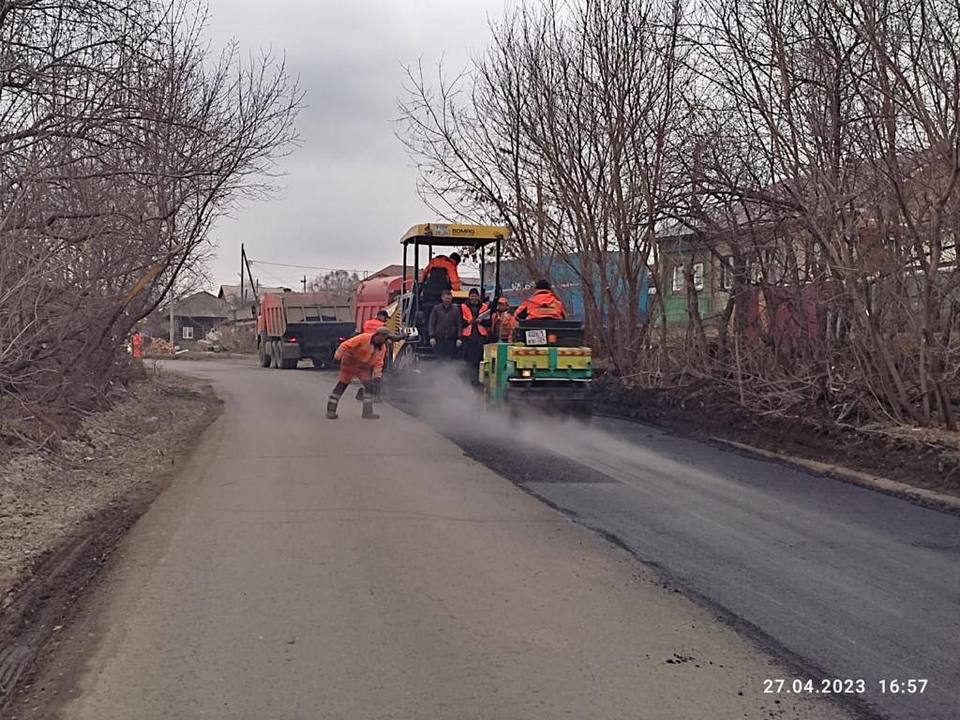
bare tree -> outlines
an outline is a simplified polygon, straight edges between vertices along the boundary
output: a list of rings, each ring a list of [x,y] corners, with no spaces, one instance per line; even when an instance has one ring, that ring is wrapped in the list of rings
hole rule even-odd
[[[426,79],[421,68],[409,73],[408,99],[402,103],[401,137],[421,168],[421,194],[446,216],[505,222],[512,229],[513,250],[534,277],[562,271],[578,279],[589,326],[606,355],[622,371],[630,367],[647,331],[647,320],[639,314],[642,279],[652,261],[656,230],[673,216],[676,196],[688,182],[677,156],[688,106],[681,98],[692,77],[683,60],[687,50],[679,32],[684,17],[679,2],[660,6],[634,0],[596,0],[568,5],[548,0],[524,4],[491,28],[492,46],[467,73],[448,81],[441,72],[435,88]]]
[[[241,62],[235,46],[212,58],[202,35],[206,16],[190,2],[80,0],[55,5],[38,0],[0,5],[0,45],[5,49],[0,76],[0,307],[0,407],[4,435],[56,434],[56,418],[97,402],[118,371],[121,345],[135,323],[156,308],[181,276],[199,272],[211,250],[206,233],[214,219],[238,199],[260,194],[269,180],[272,158],[295,138],[293,123],[301,98],[279,61],[268,56]]]
[[[956,215],[957,115],[956,7],[944,2],[901,3],[779,2],[708,2],[709,27],[702,29],[715,111],[727,121],[722,143],[739,149],[732,173],[730,158],[717,153],[704,172],[714,203],[733,201],[754,210],[747,239],[780,250],[787,272],[776,283],[791,286],[795,299],[815,281],[823,327],[810,352],[785,366],[783,353],[775,353],[771,363],[758,353],[758,367],[778,367],[783,375],[799,378],[797,402],[822,401],[832,416],[954,425],[951,398],[956,396],[956,342],[953,336],[956,265],[952,224]],[[759,260],[761,247],[748,248],[741,236],[731,242],[741,253]],[[761,284],[769,313],[777,312],[770,280]]]
[[[307,286],[308,290],[313,292],[322,291],[331,291],[343,295],[347,295],[353,292],[361,280],[358,273],[340,269],[338,270],[332,270],[322,275],[319,275],[309,282]]]
[[[573,275],[581,285],[588,324],[603,352],[621,372],[667,384],[697,383],[733,392],[739,401],[769,412],[818,412],[835,421],[922,423],[954,427],[960,359],[956,330],[958,316],[956,234],[960,169],[960,64],[957,5],[946,0],[863,2],[780,0],[707,0],[694,11],[680,3],[631,0],[527,1],[491,27],[490,48],[461,75],[428,80],[421,67],[410,70],[406,99],[401,104],[400,136],[421,169],[421,195],[446,217],[506,222],[512,229],[515,252],[532,275]],[[664,297],[678,262],[687,317],[677,330],[668,321]],[[637,313],[645,271],[653,278],[656,331]],[[721,308],[704,317],[700,301],[705,291],[725,299]],[[693,258],[708,258],[717,271],[698,279]],[[686,247],[687,259],[662,251]]]

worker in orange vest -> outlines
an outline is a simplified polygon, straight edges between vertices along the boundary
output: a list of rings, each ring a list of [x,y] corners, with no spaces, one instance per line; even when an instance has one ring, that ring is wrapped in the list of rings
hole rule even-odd
[[[362,333],[374,333],[380,328],[386,326],[389,316],[386,310],[382,309],[377,312],[376,316],[365,321],[362,325]],[[371,384],[374,398],[374,401],[379,401],[381,389],[381,378],[374,378]],[[365,389],[362,385],[357,391],[356,400],[359,402],[363,401],[365,394]],[[388,337],[390,341],[398,338]],[[389,352],[389,344],[386,351]]]
[[[131,354],[133,358],[138,359],[143,358],[143,336],[141,332],[137,331],[132,334],[131,339]]]
[[[462,257],[457,253],[451,253],[450,257],[443,255],[438,255],[433,257],[424,269],[421,280],[429,294],[435,297],[439,297],[440,292],[445,289],[456,291],[461,290],[461,281],[457,270]]]
[[[365,321],[362,326],[362,332],[367,333],[374,333],[377,329],[386,325],[389,317],[387,311],[382,309],[377,312],[376,316]]]
[[[463,320],[461,335],[463,342],[464,359],[470,371],[471,383],[479,384],[479,366],[483,356],[483,347],[488,340],[489,330],[488,306],[481,303],[479,291],[475,288],[470,290],[467,301],[460,306]]]
[[[509,312],[509,302],[506,297],[500,297],[497,302],[495,309],[491,316],[491,333],[496,340],[503,342],[511,342],[517,326],[517,319]]]
[[[566,312],[563,303],[554,293],[549,282],[543,278],[536,281],[534,293],[520,305],[514,315],[517,320],[555,319],[560,320],[565,319]]]
[[[390,334],[386,327],[380,327],[373,333],[362,333],[349,338],[340,344],[333,357],[341,363],[337,383],[329,396],[326,415],[327,419],[336,419],[338,403],[350,382],[356,377],[365,387],[362,414],[363,419],[379,419],[379,415],[375,414],[373,408],[373,393],[370,384],[382,377],[386,348],[386,344]]]

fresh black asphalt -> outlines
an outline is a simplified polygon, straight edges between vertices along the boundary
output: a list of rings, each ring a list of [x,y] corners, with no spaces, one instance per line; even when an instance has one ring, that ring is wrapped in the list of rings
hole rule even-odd
[[[665,581],[696,597],[795,667],[784,688],[792,689],[794,680],[813,679],[817,691],[824,679],[863,681],[866,690],[847,699],[866,715],[901,720],[956,720],[960,711],[960,516],[918,506],[905,500],[754,457],[702,440],[677,436],[649,426],[599,417],[589,427],[552,420],[490,421],[479,416],[463,423],[451,422],[448,413],[415,412],[454,440],[469,454],[548,503],[629,549],[642,561],[659,569]],[[904,683],[912,679],[927,681],[924,694],[883,693],[880,681]]]

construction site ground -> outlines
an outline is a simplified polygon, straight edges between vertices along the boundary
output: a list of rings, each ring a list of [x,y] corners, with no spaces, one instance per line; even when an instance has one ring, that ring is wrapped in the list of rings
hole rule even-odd
[[[663,582],[655,571],[473,459],[421,421],[385,405],[379,422],[361,421],[359,405],[345,399],[339,421],[324,420],[324,399],[335,377],[330,372],[264,370],[247,361],[175,366],[212,383],[224,403],[224,413],[207,431],[176,478],[119,545],[97,581],[81,596],[76,618],[56,632],[29,687],[18,693],[11,711],[18,718],[231,718],[650,718],[849,718],[831,698],[764,694],[764,679],[788,675],[787,665]]]
[[[142,492],[128,482],[101,512],[100,532],[37,557],[32,578],[7,597],[0,640],[0,686],[20,670],[21,684],[8,711],[18,718],[393,718],[883,718],[893,720],[950,718],[960,700],[950,679],[958,674],[960,517],[649,425],[601,416],[590,427],[557,419],[526,420],[481,412],[477,398],[453,377],[433,376],[423,392],[393,396],[380,421],[364,421],[349,392],[336,422],[323,420],[325,398],[335,378],[330,372],[266,370],[249,358],[205,363],[165,362],[152,398],[178,417],[184,463],[146,463]],[[865,693],[766,692],[768,680],[865,680]],[[122,402],[101,429],[134,442],[156,412],[137,423]],[[879,692],[880,679],[926,678],[925,694],[892,696]],[[202,436],[198,431],[217,411],[206,384],[224,401],[223,413]],[[138,461],[160,451],[149,442],[128,450]],[[172,483],[124,539],[124,532],[172,478]],[[52,637],[32,671],[29,655]],[[100,456],[123,462],[119,444]],[[174,380],[169,369],[196,379]]]

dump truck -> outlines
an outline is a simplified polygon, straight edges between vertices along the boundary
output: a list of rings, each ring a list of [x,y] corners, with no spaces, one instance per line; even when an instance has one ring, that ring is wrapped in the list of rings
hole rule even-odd
[[[300,359],[310,359],[315,367],[323,367],[334,363],[334,354],[339,344],[354,333],[354,310],[347,301],[330,293],[304,293],[286,292],[265,294],[260,298],[257,322],[257,342],[259,363],[263,368],[297,369]]]

